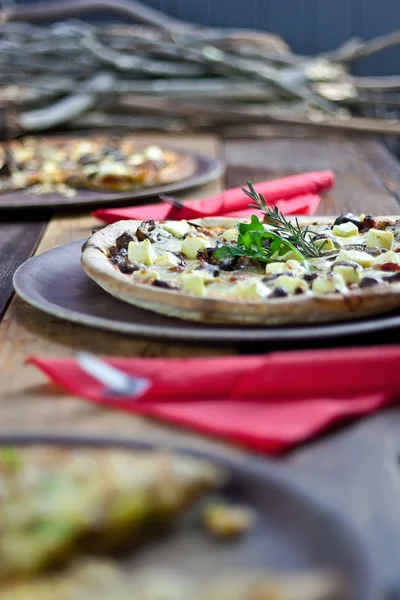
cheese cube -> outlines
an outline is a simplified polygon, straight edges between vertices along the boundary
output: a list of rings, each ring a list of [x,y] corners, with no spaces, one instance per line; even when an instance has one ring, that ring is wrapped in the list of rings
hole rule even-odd
[[[332,293],[336,291],[340,291],[343,293],[347,293],[347,288],[344,280],[341,274],[332,274],[334,275],[321,276],[317,277],[312,283],[312,291],[317,294],[321,294]]]
[[[359,232],[357,227],[354,223],[350,222],[349,222],[338,225],[334,225],[333,229],[332,230],[333,234],[342,237],[347,237],[351,236],[358,235]]]
[[[360,280],[360,273],[361,269],[355,266],[347,265],[333,265],[333,273],[338,274],[342,276],[345,283],[348,285],[352,283],[358,283]]]
[[[329,252],[334,250],[335,248],[333,240],[331,238],[327,238],[325,239],[318,239],[312,242],[321,252]]]
[[[391,250],[393,245],[394,236],[392,232],[388,231],[383,231],[372,228],[368,232],[366,236],[366,247],[369,248],[376,247]]]
[[[152,145],[145,148],[144,153],[146,157],[148,160],[157,161],[162,159],[163,157],[163,152],[161,148],[157,146],[153,145]]]
[[[191,272],[189,273],[184,273],[181,275],[182,289],[185,292],[189,292],[203,297],[206,293],[206,291],[203,278],[199,272]]]
[[[175,237],[180,239],[184,237],[185,234],[189,232],[190,226],[185,219],[180,221],[168,221],[163,224],[163,228],[169,233]]]
[[[305,269],[301,263],[297,260],[293,259],[289,259],[285,264],[286,266],[286,270],[290,272],[295,272],[299,274],[304,274],[306,270]]]
[[[222,236],[225,241],[230,242],[236,242],[238,238],[238,232],[236,228],[232,228],[225,231]]]
[[[131,155],[128,160],[128,163],[132,165],[137,166],[144,163],[147,159],[145,155],[142,153],[136,153],[132,155]]]
[[[342,249],[339,253],[335,262],[338,261],[355,262],[361,266],[365,268],[372,266],[374,260],[372,256],[365,252],[354,250],[346,250]]]
[[[279,274],[283,274],[288,272],[295,273],[301,275],[306,272],[304,268],[298,260],[292,259],[287,260],[289,261],[283,262],[276,262],[268,263],[265,268],[265,271],[267,275]]]
[[[230,295],[236,297],[253,299],[257,299],[265,297],[270,293],[267,287],[259,280],[251,280],[249,281],[237,282],[230,292],[229,296]]]
[[[214,277],[213,273],[209,271],[205,270],[199,270],[196,270],[196,273],[200,274],[200,275],[205,283],[220,281],[222,279],[219,277]]]
[[[379,255],[373,259],[373,265],[377,265],[387,263],[391,263],[400,264],[400,258],[399,253],[394,252],[389,250],[390,251],[384,252],[385,253]]]
[[[170,252],[165,252],[159,256],[158,257],[154,262],[155,265],[160,266],[167,267],[171,267],[179,265],[179,258]]]
[[[267,263],[265,270],[266,274],[270,275],[275,274],[283,273],[287,271],[286,267],[286,263],[282,262],[270,262],[272,263]]]
[[[147,239],[142,242],[136,242],[130,241],[128,247],[128,257],[130,261],[142,263],[146,265],[153,265],[157,259],[157,255],[149,239]]]
[[[308,290],[308,286],[306,282],[300,278],[292,277],[286,275],[282,275],[275,280],[274,285],[275,288],[280,287],[288,294],[294,294],[299,288],[303,291]]]
[[[152,280],[158,280],[159,278],[159,273],[153,270],[149,269],[141,269],[141,270],[134,272],[134,279],[137,280],[143,280],[143,281],[151,279]]]
[[[203,237],[197,236],[193,234],[189,234],[182,243],[181,248],[182,254],[183,252],[188,259],[196,259],[198,251],[205,248],[207,245],[207,240]]]

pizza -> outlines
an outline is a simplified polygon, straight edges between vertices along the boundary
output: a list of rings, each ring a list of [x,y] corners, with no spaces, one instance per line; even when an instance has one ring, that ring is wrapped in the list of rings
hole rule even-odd
[[[241,569],[237,567],[234,571],[225,571],[218,576],[194,577],[181,571],[172,571],[168,568],[147,570],[143,573],[128,573],[112,562],[85,559],[61,573],[55,573],[28,581],[12,583],[0,588],[0,600],[49,600],[55,598],[66,600],[158,600],[162,599],[175,600],[344,600],[349,597],[347,586],[335,573],[327,571],[294,572],[266,572],[261,570]]]
[[[248,325],[275,325],[317,323],[360,318],[400,307],[400,218],[342,215],[335,219],[325,218],[300,220],[288,220],[275,209],[269,209],[262,220],[254,214],[249,222],[227,218],[209,218],[192,221],[119,221],[93,234],[83,247],[81,262],[86,273],[110,294],[128,303],[168,316],[205,323]]]
[[[163,149],[156,145],[139,146],[134,137],[116,138],[103,137],[86,139],[74,138],[40,138],[29,137],[19,140],[13,140],[0,148],[0,192],[7,192],[24,189],[40,194],[57,193],[68,196],[73,196],[79,188],[119,193],[168,184],[188,178],[195,172],[196,167],[195,160],[190,156],[180,152]]]
[[[55,564],[59,565],[78,553],[85,551],[110,551],[150,536],[172,522],[198,499],[224,481],[224,473],[206,461],[181,455],[162,452],[148,452],[82,448],[76,449],[36,447],[26,448],[1,447],[0,452],[0,581],[31,575]]]

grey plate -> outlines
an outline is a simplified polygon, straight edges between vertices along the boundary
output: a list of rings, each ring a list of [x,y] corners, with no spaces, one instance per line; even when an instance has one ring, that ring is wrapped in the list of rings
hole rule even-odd
[[[400,316],[399,312],[373,318],[334,324],[324,325],[288,327],[257,327],[209,326],[167,317],[135,307],[114,298],[87,277],[80,264],[81,247],[85,240],[81,240],[56,247],[26,261],[14,274],[14,287],[19,296],[34,307],[51,315],[88,326],[149,338],[179,340],[191,342],[236,343],[278,342],[333,338],[344,336],[356,336],[360,334],[380,331],[400,326]]]
[[[0,209],[15,210],[20,210],[36,208],[44,208],[82,206],[90,206],[97,207],[102,205],[125,204],[133,200],[176,192],[203,185],[223,174],[226,166],[215,158],[184,150],[175,149],[180,152],[190,156],[196,161],[196,172],[190,177],[173,183],[132,192],[114,193],[80,189],[74,197],[70,198],[57,194],[50,194],[40,195],[31,193],[27,191],[16,191],[0,194]]]
[[[258,459],[246,459],[239,461],[178,447],[167,446],[177,451],[207,458],[227,469],[231,480],[221,493],[233,502],[246,505],[256,512],[257,526],[247,535],[235,542],[224,544],[214,542],[198,529],[182,522],[169,535],[138,550],[127,561],[130,571],[147,567],[176,568],[194,575],[216,572],[238,566],[294,570],[331,567],[346,577],[351,589],[350,600],[373,600],[376,596],[376,584],[371,562],[365,548],[348,524],[295,485],[274,465]],[[0,435],[0,443],[61,445],[76,446],[88,445],[151,449],[156,446],[144,441],[103,438],[87,438],[72,436],[11,436]]]

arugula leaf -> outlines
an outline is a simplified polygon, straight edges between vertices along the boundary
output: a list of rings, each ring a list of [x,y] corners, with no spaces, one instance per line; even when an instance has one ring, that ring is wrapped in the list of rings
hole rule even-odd
[[[299,260],[303,261],[304,257],[301,253],[291,242],[277,234],[266,229],[259,220],[256,215],[252,215],[250,223],[238,223],[236,226],[238,234],[237,246],[229,245],[223,246],[215,252],[215,257],[221,259],[229,257],[246,256],[257,260],[261,262],[268,262],[276,260],[289,252],[293,252]]]

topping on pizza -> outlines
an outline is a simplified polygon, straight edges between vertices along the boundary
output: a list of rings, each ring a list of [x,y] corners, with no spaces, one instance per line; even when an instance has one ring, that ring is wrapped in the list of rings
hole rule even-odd
[[[133,138],[112,139],[108,138],[95,138],[90,140],[74,139],[50,139],[27,138],[12,141],[1,149],[0,160],[0,193],[27,188],[34,193],[57,193],[72,197],[78,188],[87,188],[115,192],[122,192],[164,184],[187,178],[193,174],[195,167],[193,159],[178,152],[168,151],[154,145],[139,147]]]
[[[333,221],[323,219],[301,223],[296,219],[290,221],[275,208],[271,209],[249,183],[248,194],[264,214],[262,220],[254,214],[248,223],[225,218],[204,219],[195,221],[129,222],[117,223],[96,234],[96,244],[107,235],[101,256],[95,258],[96,268],[92,270],[93,260],[84,252],[82,263],[89,275],[98,282],[104,260],[111,262],[114,270],[107,275],[103,287],[128,302],[176,316],[225,322],[269,323],[327,321],[347,317],[354,318],[391,309],[400,305],[400,220],[377,219],[370,216],[342,215]],[[159,288],[160,299],[142,292],[138,301],[136,284]],[[201,311],[197,303],[195,318],[182,299],[186,296],[201,299]],[[115,271],[119,271],[127,278],[119,281],[117,288],[108,286],[109,278],[113,279]],[[109,243],[111,229],[119,232],[114,245]],[[119,296],[119,286],[124,290]]]
[[[108,254],[110,261],[122,272],[142,281],[163,280],[165,289],[181,289],[186,292],[202,296],[217,296],[222,295],[263,300],[280,298],[290,295],[340,293],[345,294],[352,288],[365,287],[367,278],[375,275],[375,270],[382,272],[381,283],[392,283],[389,276],[400,263],[400,254],[393,250],[395,232],[400,231],[400,223],[393,223],[386,230],[370,229],[364,234],[350,222],[328,227],[315,224],[303,227],[297,222],[286,229],[287,220],[275,210],[265,224],[254,215],[249,223],[238,223],[235,228],[208,227],[209,236],[202,232],[200,227],[185,221],[155,223],[151,221],[141,223],[134,231],[127,231],[117,238],[115,246],[110,248]],[[352,228],[352,235],[335,236],[334,232],[349,223]],[[177,269],[180,264],[184,269]]]

